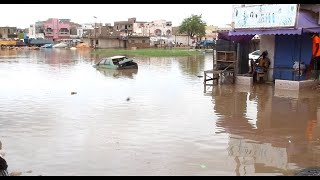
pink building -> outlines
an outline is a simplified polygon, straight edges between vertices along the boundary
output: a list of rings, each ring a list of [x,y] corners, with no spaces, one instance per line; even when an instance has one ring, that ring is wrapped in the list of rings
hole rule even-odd
[[[54,40],[52,41],[56,41],[60,39],[66,39],[70,38],[70,20],[68,19],[61,19],[51,18],[44,22],[44,26],[45,38],[52,39]]]

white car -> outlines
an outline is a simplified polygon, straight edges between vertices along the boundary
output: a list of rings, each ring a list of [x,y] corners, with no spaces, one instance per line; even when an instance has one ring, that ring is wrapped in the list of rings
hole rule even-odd
[[[249,58],[248,65],[249,63],[249,68],[251,68],[251,60],[255,60],[254,61],[258,59],[260,56],[260,50],[255,50],[257,51],[254,51],[248,54]]]
[[[255,50],[257,51],[254,51],[250,53],[249,54],[249,60],[254,59],[252,60],[257,60],[259,58],[260,54],[260,50]]]

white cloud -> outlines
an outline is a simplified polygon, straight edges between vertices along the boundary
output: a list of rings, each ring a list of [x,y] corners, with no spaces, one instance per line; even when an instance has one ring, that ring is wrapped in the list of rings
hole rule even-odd
[[[184,18],[188,17],[192,14],[202,15],[204,21],[209,25],[216,25],[223,26],[230,23],[232,19],[232,4],[0,4],[1,12],[0,26],[15,26],[21,28],[25,28],[39,20],[46,20],[49,18],[61,18],[70,19],[74,22],[81,23],[95,22],[93,16],[97,16],[97,22],[108,23],[113,24],[114,21],[125,21],[131,17],[136,17],[138,21],[150,21],[162,19],[172,22],[174,26],[178,26]],[[8,17],[3,15],[8,14]]]

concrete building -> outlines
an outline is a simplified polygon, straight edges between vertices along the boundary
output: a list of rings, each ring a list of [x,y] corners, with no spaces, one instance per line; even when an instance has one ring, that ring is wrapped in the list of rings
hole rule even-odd
[[[61,19],[51,18],[44,22],[44,28],[45,38],[52,39],[53,41],[57,41],[60,39],[66,39],[70,37],[70,20],[68,19]]]
[[[157,21],[147,22],[139,22],[133,23],[133,34],[139,36],[157,36],[170,37],[172,34],[172,23],[171,21],[161,20],[155,20]]]
[[[132,36],[128,38],[128,48],[134,48],[132,47],[141,48],[149,48],[150,46],[150,38],[147,36]]]
[[[201,38],[201,40],[216,40],[218,36],[218,28],[219,30],[218,26],[206,26],[205,29],[206,36]]]
[[[133,24],[136,23],[136,18],[129,18],[128,21],[120,21],[114,22],[114,29],[115,31],[124,32],[128,34],[128,35],[132,35],[133,31]]]
[[[81,37],[79,36],[78,35],[78,30],[77,32],[78,28],[82,26],[83,25],[77,24],[79,23],[70,22],[70,36],[77,36],[79,38]]]
[[[89,35],[90,30],[93,30],[94,28],[94,24],[90,23],[84,23],[86,24],[82,24],[80,28],[79,26],[77,29],[77,36],[81,37],[80,38],[84,37],[88,37]]]
[[[0,38],[7,39],[12,38],[16,38],[17,36],[17,28],[15,27],[0,27]]]
[[[41,32],[37,31],[36,26],[36,24],[32,24],[34,25],[30,25],[28,32],[28,36],[30,39],[45,38],[44,35],[44,33],[39,33]]]
[[[237,39],[252,38],[256,35],[260,35],[260,50],[263,51],[267,50],[269,59],[271,63],[265,78],[268,81],[275,81],[275,89],[282,89],[299,90],[308,87],[313,86],[315,81],[309,79],[316,78],[320,78],[311,72],[314,71],[312,56],[313,44],[311,36],[320,32],[319,17],[320,4],[315,4],[311,5],[307,4],[285,4],[263,4],[256,7],[248,6],[255,11],[255,15],[262,18],[254,19],[249,22],[256,22],[248,25],[246,19],[243,20],[241,16],[238,16],[238,20],[234,26],[234,31],[229,31],[228,35],[234,40]],[[294,62],[302,63],[311,68],[309,68],[306,72],[298,73],[293,67]],[[240,7],[233,7],[243,14],[245,14],[247,6]],[[268,18],[258,13],[265,11],[270,12]],[[276,11],[281,8],[282,9],[289,9],[286,11]],[[248,62],[245,58],[240,64]],[[291,19],[291,21],[286,21],[286,19]],[[243,23],[244,20],[247,23]]]
[[[181,44],[183,46],[190,46],[192,45],[192,41],[193,41],[187,34],[183,33],[179,33],[179,27],[173,27],[172,30],[172,37],[171,37],[173,41],[177,44],[178,42],[179,46]]]
[[[150,46],[150,42],[149,37],[135,36],[131,36],[126,39],[127,38],[122,38],[119,36],[110,35],[108,36],[102,36],[100,35],[95,38],[91,36],[90,38],[83,38],[83,42],[90,45],[92,47],[94,47],[94,40],[96,40],[96,48],[101,49],[120,48],[130,48],[134,47],[139,48],[149,48]]]

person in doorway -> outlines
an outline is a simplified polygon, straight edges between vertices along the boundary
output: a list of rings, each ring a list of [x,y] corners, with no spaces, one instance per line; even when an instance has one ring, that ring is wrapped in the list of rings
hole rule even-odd
[[[2,157],[4,156],[4,152],[2,150],[2,144],[0,140],[0,176],[9,176],[7,170],[8,166],[6,160]]]
[[[253,77],[254,80],[259,80],[259,81],[264,77],[257,76],[260,74],[264,75],[267,71],[270,65],[270,59],[266,56],[268,56],[268,52],[267,51],[263,51],[265,52],[262,52],[261,56],[256,60],[255,65]]]

